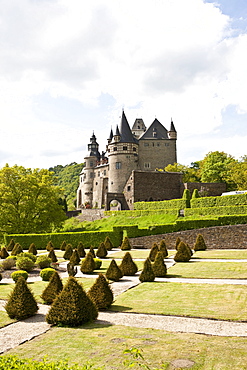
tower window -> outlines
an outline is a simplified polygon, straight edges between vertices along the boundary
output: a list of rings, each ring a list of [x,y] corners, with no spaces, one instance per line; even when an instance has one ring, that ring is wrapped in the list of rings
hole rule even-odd
[[[116,162],[116,169],[121,169],[121,162]]]
[[[144,165],[145,170],[146,169],[150,169],[151,167],[149,162],[145,162]]]
[[[98,177],[100,177],[100,171],[98,171]]]
[[[90,167],[93,167],[93,161],[90,161]]]
[[[133,151],[136,151],[136,147],[133,147]]]
[[[106,170],[104,170],[104,176],[106,176]]]
[[[115,147],[114,146],[113,151],[117,151],[117,147]]]
[[[94,177],[94,173],[92,172],[90,172],[90,178],[93,178]]]
[[[123,146],[123,150],[127,150],[127,146]]]
[[[144,141],[144,145],[145,147],[149,146],[149,143],[145,142]]]
[[[130,191],[131,190],[131,186],[129,184],[127,187],[127,191]]]

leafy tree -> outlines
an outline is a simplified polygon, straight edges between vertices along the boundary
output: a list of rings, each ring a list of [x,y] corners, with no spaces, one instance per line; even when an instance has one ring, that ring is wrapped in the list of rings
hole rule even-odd
[[[170,172],[179,172],[183,174],[183,181],[184,183],[191,182],[200,182],[200,162],[194,162],[196,163],[191,163],[191,167],[177,163],[171,164],[165,167],[165,171]]]
[[[241,157],[240,161],[239,161],[236,163],[232,163],[230,166],[230,171],[229,169],[231,181],[237,186],[237,190],[247,190],[247,157],[246,155],[242,157]]]
[[[15,233],[24,234],[31,233],[51,232],[55,228],[60,228],[66,217],[61,207],[58,203],[58,200],[61,195],[61,189],[54,185],[54,177],[48,170],[42,169],[27,169],[21,166],[16,165],[12,167],[6,166],[0,170],[0,231],[8,234]]]

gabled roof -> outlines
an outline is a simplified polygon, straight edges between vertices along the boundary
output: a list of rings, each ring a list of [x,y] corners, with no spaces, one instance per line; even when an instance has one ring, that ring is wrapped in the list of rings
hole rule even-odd
[[[136,142],[138,141],[134,138],[130,128],[129,124],[125,115],[124,111],[123,110],[119,129],[120,133],[120,142]]]
[[[139,138],[139,140],[148,139],[159,139],[157,140],[164,139],[169,139],[167,130],[156,118],[144,134]]]

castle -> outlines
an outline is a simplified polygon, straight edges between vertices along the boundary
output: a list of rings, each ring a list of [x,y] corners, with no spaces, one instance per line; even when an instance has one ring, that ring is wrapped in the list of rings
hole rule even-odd
[[[115,134],[111,129],[106,148],[106,152],[100,154],[96,136],[93,134],[88,145],[88,154],[85,158],[85,166],[80,174],[79,187],[77,193],[77,208],[101,208],[110,209],[110,205],[113,200],[117,201],[121,205],[120,209],[133,209],[133,202],[140,201],[163,200],[176,198],[180,198],[183,190],[182,177],[182,173],[171,173],[164,171],[157,171],[157,169],[164,169],[167,165],[177,162],[177,153],[176,146],[177,134],[172,120],[169,132],[156,118],[147,129],[142,118],[136,119],[131,130],[124,111],[123,110],[120,125],[116,127]]]

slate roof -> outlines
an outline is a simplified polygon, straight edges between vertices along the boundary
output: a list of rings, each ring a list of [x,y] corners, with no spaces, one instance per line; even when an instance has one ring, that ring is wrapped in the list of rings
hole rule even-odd
[[[130,128],[129,124],[125,115],[124,111],[123,110],[119,129],[120,133],[120,142],[124,142],[128,143],[135,142],[135,143],[138,142],[134,137]]]
[[[156,118],[146,131],[139,139],[139,140],[150,139],[158,139],[156,140],[165,139],[169,139],[167,130]]]

